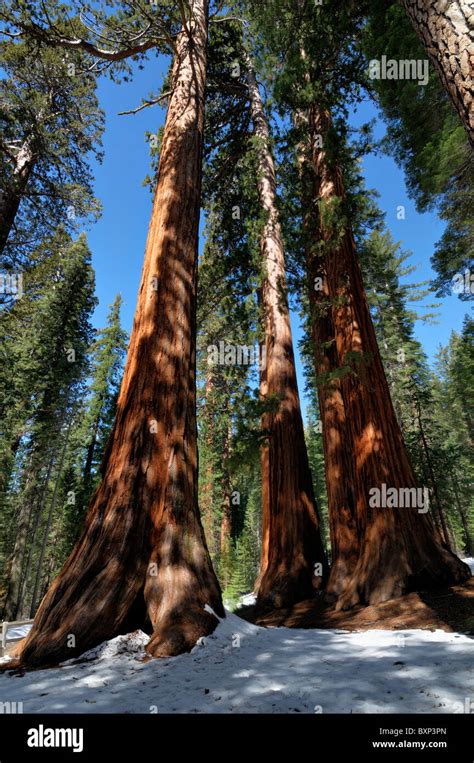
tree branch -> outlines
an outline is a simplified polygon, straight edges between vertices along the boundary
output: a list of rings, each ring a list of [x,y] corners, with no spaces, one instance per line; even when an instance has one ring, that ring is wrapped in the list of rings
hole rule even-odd
[[[61,47],[69,49],[80,49],[85,51],[95,57],[106,61],[113,62],[121,61],[128,58],[145,52],[157,46],[158,42],[166,42],[172,46],[175,51],[175,43],[172,37],[168,34],[150,39],[144,42],[126,47],[121,49],[109,50],[95,46],[94,44],[80,37],[73,39],[63,37],[57,28],[52,24],[49,30],[41,26],[32,20],[29,24],[20,23],[21,34],[30,34],[40,40],[45,44],[54,47]],[[149,28],[145,29],[134,39],[139,39],[145,35]],[[1,33],[12,35],[1,30]],[[51,32],[53,36],[47,33]]]
[[[125,111],[119,112],[118,115],[126,115],[138,113],[138,112],[147,107],[155,105],[172,95],[173,90],[171,90],[166,92],[157,98],[156,99],[144,101],[141,105],[133,109]]]
[[[227,21],[237,21],[241,23],[245,26],[249,24],[248,23],[245,19],[235,16],[225,16],[223,17],[217,17],[211,18],[209,23],[219,23]]]

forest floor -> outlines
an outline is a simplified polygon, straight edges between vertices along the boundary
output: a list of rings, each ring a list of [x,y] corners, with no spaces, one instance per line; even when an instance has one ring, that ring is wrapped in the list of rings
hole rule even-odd
[[[238,609],[239,616],[253,623],[267,627],[272,626],[284,626],[292,628],[316,628],[321,629],[338,628],[350,631],[368,630],[375,627],[379,629],[396,630],[409,628],[440,629],[449,632],[459,632],[474,635],[474,577],[462,585],[451,586],[433,591],[413,592],[397,599],[391,600],[375,606],[356,607],[348,611],[336,611],[321,598],[301,602],[290,609],[273,610],[270,614],[257,616],[254,603],[248,596],[246,604]]]
[[[386,612],[375,628],[357,612],[353,622],[346,621],[344,628],[308,625],[311,614],[287,613],[283,618],[299,617],[299,627],[261,627],[230,613],[221,621],[213,634],[197,644],[191,653],[174,658],[153,660],[147,657],[144,650],[149,637],[140,631],[112,639],[78,658],[51,669],[20,674],[12,671],[0,674],[0,702],[22,702],[24,713],[345,713],[386,712],[391,713],[474,712],[474,683],[473,638],[467,632],[452,632],[456,619],[446,623],[448,609],[456,604],[431,603],[424,596],[420,598],[418,627],[409,627],[408,612],[402,605],[399,614]],[[432,617],[425,619],[424,606],[432,610]],[[458,593],[454,591],[442,595],[457,597]],[[474,560],[469,561],[474,572]]]

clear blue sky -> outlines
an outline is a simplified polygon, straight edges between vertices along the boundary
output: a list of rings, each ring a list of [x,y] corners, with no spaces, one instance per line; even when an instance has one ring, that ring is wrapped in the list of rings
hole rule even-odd
[[[137,295],[152,200],[149,189],[142,187],[142,181],[150,170],[150,158],[145,136],[146,131],[155,132],[163,124],[165,111],[159,106],[150,107],[134,115],[118,117],[118,112],[138,106],[151,92],[158,93],[167,65],[166,59],[151,59],[142,71],[137,71],[132,82],[117,85],[104,78],[99,83],[98,92],[100,103],[106,114],[106,127],[104,137],[105,162],[94,167],[96,180],[95,191],[103,206],[103,217],[87,232],[96,274],[96,291],[99,303],[94,316],[94,323],[98,328],[104,324],[108,308],[119,291],[123,297],[122,323],[127,330],[131,330]],[[367,186],[378,190],[380,197],[378,203],[386,215],[386,222],[396,241],[400,241],[403,249],[412,252],[411,264],[416,265],[416,272],[409,277],[409,281],[421,281],[433,277],[430,260],[435,244],[443,232],[443,224],[433,212],[420,215],[407,195],[403,174],[390,157],[370,155],[364,159],[363,168]],[[439,314],[437,325],[416,324],[416,334],[431,361],[440,344],[446,344],[453,329],[459,332],[467,307],[454,295],[441,300],[430,297],[428,301],[437,303]],[[352,117],[355,127],[377,115],[372,104],[364,103]],[[301,334],[297,318],[294,314],[293,323],[295,347]],[[406,219],[397,221],[396,213],[399,205],[406,206]],[[380,136],[384,131],[383,123],[378,119],[375,133]],[[304,388],[299,360],[297,364],[301,394]]]

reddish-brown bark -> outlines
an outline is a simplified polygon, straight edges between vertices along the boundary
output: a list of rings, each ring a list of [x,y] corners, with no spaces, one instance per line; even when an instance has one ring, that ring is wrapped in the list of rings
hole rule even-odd
[[[173,70],[173,85],[163,137],[156,190],[133,329],[117,409],[117,415],[102,466],[103,480],[92,500],[83,534],[43,601],[20,659],[25,666],[37,666],[66,659],[122,632],[149,624],[152,634],[147,650],[154,656],[177,654],[190,649],[199,637],[211,633],[218,621],[208,608],[224,616],[219,586],[211,565],[197,507],[197,460],[195,403],[195,317],[197,254],[202,155],[208,0],[193,0],[189,34],[180,32]],[[72,648],[69,636],[76,637]]]
[[[301,128],[305,137],[300,145],[299,162],[301,175],[307,294],[310,311],[310,327],[313,350],[313,362],[318,391],[319,413],[321,421],[332,557],[329,579],[326,588],[326,598],[333,598],[340,594],[347,579],[355,568],[359,552],[359,542],[352,485],[353,458],[346,445],[346,414],[339,376],[331,302],[329,292],[323,244],[324,237],[319,216],[316,212],[319,189],[315,168],[315,157],[320,136],[315,131],[315,125],[310,113],[298,112],[294,123]]]
[[[352,230],[348,222],[337,232],[332,226],[331,207],[339,224],[344,210],[345,194],[341,169],[334,160],[329,159],[324,148],[314,151],[314,167],[319,189],[318,193],[322,236],[325,242],[325,264],[334,331],[337,366],[341,373],[340,382],[346,420],[344,431],[345,446],[352,455],[353,467],[348,473],[348,478],[353,480],[352,493],[354,497],[355,519],[360,546],[357,564],[344,580],[339,580],[337,588],[343,587],[338,600],[338,608],[345,608],[360,603],[374,604],[394,597],[416,587],[459,582],[470,577],[469,568],[438,542],[430,516],[413,508],[398,509],[370,507],[369,491],[384,484],[400,489],[416,487],[416,483],[393,407],[368,306]],[[331,127],[330,114],[315,107],[311,116],[314,133],[323,136],[323,147],[328,139]],[[342,512],[331,520],[336,538],[343,538],[347,532],[346,520]],[[333,549],[333,560],[337,565],[337,549]]]
[[[474,146],[474,15],[472,4],[465,0],[401,0],[417,34],[425,48],[426,52],[438,75],[467,132],[471,145]]]
[[[260,565],[259,573],[254,585],[254,591],[258,591],[260,583],[268,567],[269,556],[270,524],[269,485],[270,474],[269,467],[269,450],[268,445],[265,441],[261,448],[260,457],[261,481],[262,526],[262,539]],[[267,386],[266,363],[260,367],[260,397],[261,401],[265,401],[267,394]],[[262,432],[267,432],[269,428],[268,414],[264,414],[261,418],[261,426]],[[265,342],[260,342],[260,357],[264,357],[266,350]],[[260,303],[261,301],[261,290],[260,292]]]
[[[215,554],[214,523],[213,518],[214,484],[212,454],[212,450],[214,434],[213,412],[210,400],[212,396],[214,385],[213,367],[209,365],[206,373],[205,390],[206,403],[203,412],[203,417],[206,422],[206,434],[207,456],[205,468],[199,470],[202,476],[202,480],[200,494],[200,511],[207,544],[211,554]]]
[[[264,383],[267,397],[279,402],[277,410],[265,415],[264,424],[268,432],[268,440],[262,456],[263,530],[264,556],[258,582],[258,608],[289,606],[298,601],[310,597],[322,584],[326,574],[326,560],[319,529],[319,523],[307,453],[297,383],[287,295],[284,252],[276,203],[276,182],[273,158],[269,146],[269,129],[260,94],[250,60],[248,60],[248,82],[255,136],[259,142],[257,146],[259,168],[258,187],[260,203],[267,217],[261,236],[261,251],[263,271],[262,306],[266,356],[266,374]]]
[[[318,274],[315,278],[320,278],[317,284],[322,286],[321,290],[314,292],[310,285],[310,304],[312,303],[312,319],[311,324],[314,353],[314,362],[317,378],[319,407],[322,426],[322,432],[332,557],[330,574],[326,589],[326,597],[336,597],[342,592],[345,582],[355,569],[359,551],[359,539],[353,491],[353,455],[348,451],[346,434],[347,426],[346,411],[342,394],[341,381],[337,376],[338,367],[327,280],[323,263],[316,269],[314,260],[310,255],[307,259],[308,272]],[[314,277],[310,282],[314,286]]]

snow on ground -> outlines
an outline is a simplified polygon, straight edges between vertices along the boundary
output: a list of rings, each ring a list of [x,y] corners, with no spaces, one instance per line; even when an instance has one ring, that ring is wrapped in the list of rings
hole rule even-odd
[[[470,558],[465,558],[463,561],[467,563],[470,567],[472,573],[474,576],[474,558],[472,557],[468,557]]]
[[[437,631],[413,630],[396,631],[376,630],[352,633],[338,630],[311,630],[257,627],[229,613],[213,634],[187,654],[175,658],[143,660],[147,636],[141,632],[118,637],[55,669],[31,672],[21,676],[0,674],[0,702],[23,702],[23,712],[78,713],[227,713],[268,713],[461,712],[474,697],[473,639],[465,635]]]
[[[31,672],[21,676],[6,673],[0,674],[0,702],[23,702],[23,711],[34,713],[229,713],[345,713],[386,712],[391,713],[474,712],[474,639],[466,635],[417,629],[392,631],[374,629],[363,632],[312,629],[260,628],[228,613],[215,632],[196,646],[191,653],[168,659],[146,659],[145,652],[148,636],[140,631],[113,639],[54,669]],[[13,628],[7,635],[23,635],[19,628]],[[474,574],[474,557],[466,560]],[[241,600],[246,604],[253,603],[250,594]]]

